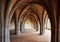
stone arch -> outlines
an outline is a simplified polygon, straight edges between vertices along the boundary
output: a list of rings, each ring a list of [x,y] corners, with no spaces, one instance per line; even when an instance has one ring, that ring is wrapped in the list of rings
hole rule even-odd
[[[36,12],[31,13],[31,15],[33,15],[34,17],[37,16],[36,18],[36,20],[39,20],[39,18],[38,15],[36,14]],[[21,16],[21,20],[25,15],[29,15],[29,13],[28,14],[24,14],[24,13],[26,13],[28,10],[26,12],[23,13],[23,15]],[[34,15],[36,15],[34,16]]]
[[[55,19],[54,19],[54,15],[53,15],[54,13],[50,10],[50,8],[47,6],[48,8],[47,9],[45,8],[46,10],[48,10],[48,13],[49,13],[49,18],[50,18],[52,24],[54,22],[55,25],[55,22],[54,22]],[[56,26],[54,25],[54,27],[53,27],[53,24],[51,25],[53,29]],[[55,37],[53,36],[52,40]],[[55,33],[55,29],[54,29],[54,33]],[[51,9],[53,8],[51,7]],[[51,17],[51,16],[53,16]],[[8,21],[6,20],[6,21]],[[52,19],[53,18],[53,19]],[[52,30],[53,31],[53,30]],[[52,33],[53,34],[53,33]]]
[[[44,4],[37,2],[32,2],[28,3],[24,2],[20,3],[20,1],[17,5],[16,4],[14,8],[12,8],[12,9],[9,16],[10,19],[10,21],[13,14],[16,9],[17,8],[18,8],[20,4],[25,5],[26,5],[23,9],[28,5],[30,4],[34,4],[43,5],[41,6],[45,7],[45,10],[47,6],[48,7],[45,2]],[[46,7],[44,5],[45,3]],[[22,9],[21,13],[23,11]]]
[[[11,17],[12,17],[13,13],[17,7],[13,10]],[[33,3],[32,1],[30,4],[35,4],[35,2]],[[40,4],[40,3],[36,3],[37,4],[41,5]],[[48,7],[47,4],[45,8]],[[29,5],[29,3],[27,4],[26,2],[27,5],[25,7],[28,5]],[[46,9],[49,10],[49,8]]]
[[[31,9],[34,14],[35,12],[35,16],[36,14],[38,21],[39,19],[39,24],[40,22],[40,21],[39,17],[35,11]],[[30,9],[28,7],[27,11],[26,9],[22,16],[19,18],[23,19],[21,17],[23,17],[23,15],[26,16],[24,15],[28,15],[24,13],[26,12]],[[33,14],[32,13],[32,15],[33,15]]]
[[[56,26],[55,23],[55,19],[53,13],[54,15],[53,11],[53,7],[51,5],[53,4],[50,4],[50,7],[52,7],[45,10],[49,10],[48,14],[49,12],[49,17],[51,21],[52,31],[52,35],[53,35],[52,38],[53,41],[51,42],[57,42],[55,41],[56,39],[56,35],[58,34],[54,35],[53,34],[57,33],[56,32],[55,30]],[[51,10],[52,8],[52,12]],[[51,1],[52,1],[53,0],[51,0]],[[46,6],[46,8],[47,8],[47,7]],[[51,18],[51,16],[52,16],[52,17]],[[54,25],[54,26],[53,27],[53,25]]]

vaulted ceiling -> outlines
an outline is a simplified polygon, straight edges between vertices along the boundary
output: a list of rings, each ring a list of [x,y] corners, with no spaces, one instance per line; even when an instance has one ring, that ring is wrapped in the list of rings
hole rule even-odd
[[[55,12],[57,9],[56,10],[57,6],[56,8],[57,4],[57,0],[2,0],[3,4],[3,6],[5,2],[6,14],[3,14],[7,16],[5,16],[6,18],[9,17],[10,22],[14,13],[15,13],[17,18],[20,20],[21,18],[25,17],[24,14],[31,14],[32,12],[40,19],[38,20],[42,20],[46,15],[47,13],[50,19],[51,15],[52,17],[55,16],[56,17],[56,12]],[[52,13],[54,14],[51,14]],[[55,19],[56,19],[57,18],[55,18]]]
[[[57,3],[57,1],[56,0],[10,0],[8,1],[9,3],[13,4],[11,5],[11,8],[12,10],[11,10],[11,13],[13,11],[13,13],[15,13],[17,18],[20,20],[23,19],[23,17],[25,17],[25,15],[30,14],[32,13],[36,15],[35,17],[37,18],[38,17],[41,21],[46,16],[46,14],[50,15],[49,13],[52,10],[50,9],[51,7],[50,6],[52,6],[53,7],[52,5],[54,5],[54,7],[56,11],[56,4],[55,3]],[[10,14],[10,15],[13,15],[13,14]],[[54,16],[56,16],[56,14]],[[50,3],[53,3],[53,4]],[[10,4],[8,5],[9,6]],[[36,17],[36,16],[38,16]],[[54,11],[55,12],[55,11]],[[28,18],[28,17],[27,18]]]

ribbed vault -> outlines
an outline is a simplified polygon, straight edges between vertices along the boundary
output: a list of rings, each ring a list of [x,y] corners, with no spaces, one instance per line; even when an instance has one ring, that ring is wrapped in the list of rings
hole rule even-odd
[[[0,25],[1,29],[1,33],[2,31],[1,35],[2,33],[1,38],[2,39],[1,42],[11,42],[10,41],[10,37],[9,39],[10,35],[9,36],[10,31],[9,28],[10,30],[10,24],[13,19],[15,22],[15,27],[17,35],[20,33],[20,28],[22,27],[20,27],[22,23],[26,21],[27,18],[31,20],[33,23],[34,25],[34,23],[37,24],[38,24],[39,21],[40,27],[40,34],[43,35],[44,33],[44,26],[43,26],[48,15],[49,20],[50,18],[51,26],[51,42],[58,42],[58,36],[59,26],[58,28],[59,22],[59,8],[58,1],[56,0],[1,0],[0,3],[0,10],[1,8],[0,12],[1,16],[0,14],[1,18],[0,16],[1,20],[0,18],[1,22],[1,27]],[[33,22],[33,21],[34,21],[35,22]],[[4,41],[2,41],[2,40],[3,40]]]

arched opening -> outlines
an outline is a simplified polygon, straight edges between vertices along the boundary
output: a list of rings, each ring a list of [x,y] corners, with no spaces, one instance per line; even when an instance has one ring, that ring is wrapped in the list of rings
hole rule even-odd
[[[22,23],[21,27],[22,26],[21,28],[24,28],[26,30],[30,30],[28,29],[38,31],[39,28],[40,30],[40,27],[38,27],[38,21],[39,23],[38,18],[36,15],[37,14],[31,13],[30,15],[30,12],[23,17],[25,18],[21,17],[23,18]],[[39,32],[40,32],[41,31],[39,31]],[[39,34],[39,33],[38,32],[38,34]]]
[[[31,20],[31,17],[27,17],[25,21],[22,23],[25,23],[21,26],[25,26],[21,28],[24,28],[24,32],[30,33],[34,33],[32,32],[36,31],[36,29],[35,24],[36,24],[33,18]],[[27,18],[28,18],[28,19],[27,20]]]
[[[48,42],[51,42],[51,23],[50,19],[46,10],[44,9],[43,21],[43,22],[44,34],[45,35],[48,37]]]
[[[10,31],[10,36],[13,35],[17,34],[16,33],[16,14],[15,11],[10,22],[10,29],[9,27]]]
[[[51,26],[50,19],[49,19],[47,14],[45,21],[45,34],[48,38],[49,42],[51,42]]]

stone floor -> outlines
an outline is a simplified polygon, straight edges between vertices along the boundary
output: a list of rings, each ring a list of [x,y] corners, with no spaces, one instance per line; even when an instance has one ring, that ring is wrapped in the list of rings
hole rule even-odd
[[[46,30],[44,35],[39,35],[39,32],[37,32],[34,30],[26,30],[19,35],[11,35],[11,42],[50,42],[50,38],[51,32],[48,30]]]

